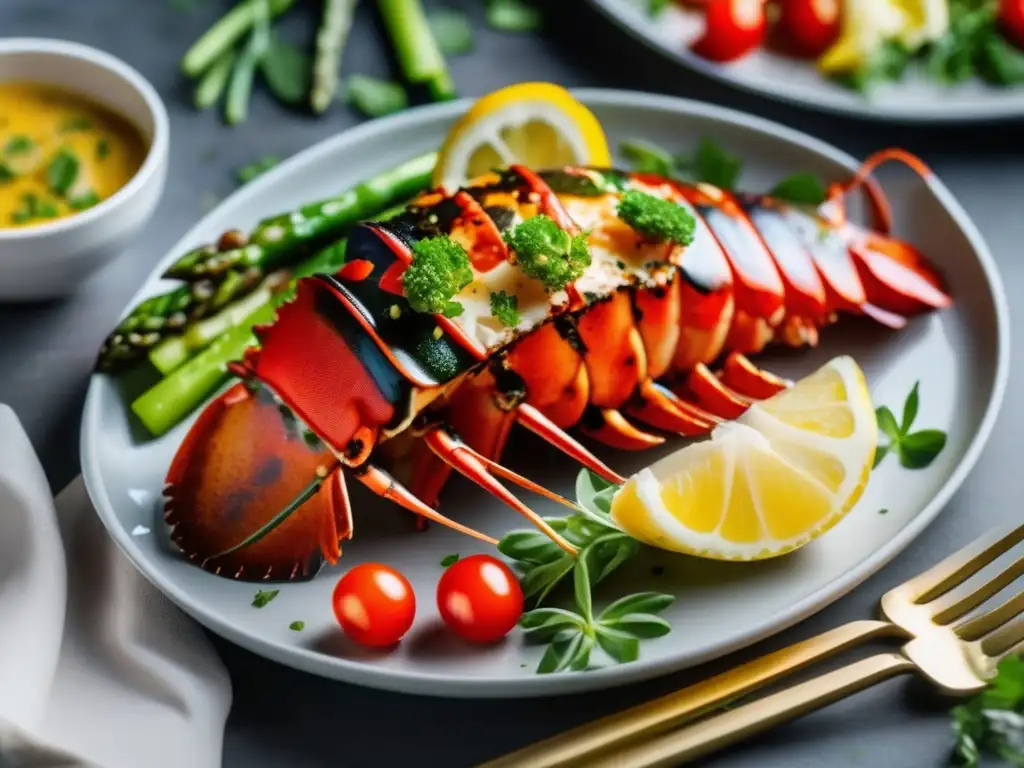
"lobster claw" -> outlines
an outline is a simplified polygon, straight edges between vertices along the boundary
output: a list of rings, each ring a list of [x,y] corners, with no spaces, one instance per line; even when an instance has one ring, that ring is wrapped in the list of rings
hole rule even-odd
[[[172,527],[171,538],[191,561],[215,573],[246,580],[277,580],[314,576],[324,561],[335,563],[340,555],[339,541],[352,538],[352,522],[343,475],[333,453],[307,431],[263,389],[241,382],[228,389],[202,412],[179,449],[167,476],[165,520]]]

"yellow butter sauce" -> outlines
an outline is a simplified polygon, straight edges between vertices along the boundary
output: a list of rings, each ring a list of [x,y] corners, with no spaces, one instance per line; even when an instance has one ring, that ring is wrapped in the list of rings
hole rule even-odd
[[[0,83],[0,229],[33,226],[76,214],[111,196],[133,177],[145,159],[147,148],[139,130],[127,120],[104,107],[80,96],[49,85],[26,83]]]

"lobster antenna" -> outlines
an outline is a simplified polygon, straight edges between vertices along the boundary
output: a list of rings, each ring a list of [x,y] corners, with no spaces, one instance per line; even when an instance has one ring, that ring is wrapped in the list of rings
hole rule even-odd
[[[843,224],[846,220],[846,212],[845,197],[859,186],[863,185],[874,213],[877,229],[884,234],[890,234],[893,219],[890,205],[880,185],[872,175],[879,166],[888,161],[894,161],[902,163],[926,181],[933,175],[929,167],[917,156],[901,148],[887,148],[874,153],[867,158],[848,182],[830,184],[827,194],[827,200],[835,207],[836,224]]]

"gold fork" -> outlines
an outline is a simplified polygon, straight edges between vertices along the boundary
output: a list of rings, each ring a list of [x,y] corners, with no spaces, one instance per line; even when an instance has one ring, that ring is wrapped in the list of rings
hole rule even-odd
[[[888,591],[881,600],[881,611],[886,621],[855,621],[749,662],[694,685],[563,733],[486,763],[482,768],[509,768],[516,766],[555,768],[573,765],[593,765],[613,750],[617,760],[628,760],[631,754],[685,747],[713,721],[723,728],[739,727],[741,711],[746,732],[730,739],[730,730],[717,731],[714,743],[701,754],[838,699],[884,679],[916,669],[915,662],[899,654],[883,654],[843,668],[818,679],[840,687],[829,697],[814,697],[795,708],[782,705],[803,700],[812,691],[798,686],[782,693],[797,692],[798,699],[772,702],[785,710],[765,724],[753,722],[748,707],[762,705],[754,714],[767,716],[764,702],[772,701],[773,696],[699,723],[691,734],[688,728],[661,738],[657,737],[748,693],[849,648],[878,637],[927,638],[926,647],[944,647],[943,655],[969,656],[980,668],[968,679],[973,691],[982,686],[981,680],[994,672],[995,660],[1006,653],[993,656],[991,637],[987,648],[982,648],[982,637],[997,630],[999,640],[1017,638],[1017,644],[1009,644],[1007,653],[1019,648],[1024,631],[1019,615],[1024,609],[1024,595],[1019,595],[1002,607],[958,628],[960,634],[969,631],[978,635],[956,634],[947,625],[969,613],[1024,574],[1024,558],[964,596],[949,593],[1024,539],[1024,525],[995,529],[920,575]],[[913,640],[903,648],[916,656],[923,653]],[[617,762],[613,765],[655,765],[661,763]],[[996,629],[1017,616],[1017,621]]]

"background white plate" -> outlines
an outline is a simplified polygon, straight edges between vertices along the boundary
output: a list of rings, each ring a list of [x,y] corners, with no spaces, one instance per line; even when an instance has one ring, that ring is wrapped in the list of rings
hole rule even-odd
[[[868,97],[825,78],[816,69],[813,61],[798,60],[765,50],[757,51],[737,62],[722,64],[707,60],[691,52],[688,45],[704,30],[700,12],[680,8],[673,3],[656,18],[651,18],[646,10],[649,0],[590,0],[593,4],[615,23],[671,61],[737,87],[813,109],[848,114],[857,117],[904,122],[937,122],[960,123],[1024,117],[1024,87],[996,88],[978,79],[954,86],[946,86],[911,67],[902,81],[881,86]]]
[[[915,380],[921,379],[921,409],[917,425],[948,430],[949,445],[928,470],[902,471],[891,457],[873,475],[862,501],[835,530],[790,557],[756,564],[723,564],[654,552],[623,568],[596,591],[598,604],[641,588],[673,592],[679,598],[666,614],[675,629],[668,637],[644,643],[640,661],[582,673],[541,676],[533,673],[541,651],[524,645],[518,633],[490,648],[468,648],[441,627],[433,601],[444,555],[483,551],[476,541],[437,526],[418,534],[408,513],[353,487],[356,539],[346,545],[344,561],[310,582],[281,585],[281,594],[262,610],[250,606],[258,585],[229,581],[189,565],[166,543],[159,495],[168,465],[191,420],[157,441],[145,441],[110,377],[93,376],[84,413],[81,452],[87,487],[109,532],[140,570],[180,606],[212,630],[261,655],[316,674],[387,689],[450,696],[523,697],[601,688],[654,676],[723,655],[791,625],[846,593],[899,552],[935,517],[976,460],[1001,403],[1008,367],[1007,311],[997,270],[979,234],[941,182],[930,187],[899,173],[887,181],[900,233],[922,247],[948,275],[957,304],[950,310],[916,319],[898,335],[860,319],[847,318],[826,332],[820,349],[765,354],[758,359],[783,375],[799,378],[835,354],[852,353],[864,368],[877,403],[899,407]],[[132,302],[161,289],[160,271],[188,247],[213,240],[227,227],[250,227],[260,218],[333,193],[413,155],[435,148],[468,101],[418,109],[359,127],[308,149],[237,192],[208,215],[172,249]],[[857,163],[824,143],[767,121],[690,101],[625,92],[588,90],[576,94],[594,110],[613,143],[640,136],[680,151],[709,134],[746,160],[743,187],[757,191],[796,170],[816,171],[827,178],[847,177]],[[414,584],[419,604],[416,624],[397,649],[388,653],[368,652],[349,643],[335,625],[329,601],[339,573],[360,561],[380,560],[401,569]],[[515,433],[506,453],[507,464],[560,492],[571,494],[578,467],[530,435]],[[461,479],[454,479],[443,497],[445,512],[495,535],[524,526],[516,515]],[[654,460],[659,453],[630,454],[597,450],[624,474]],[[132,536],[136,525],[152,528],[152,535]],[[301,634],[287,628],[296,619],[307,625]],[[561,514],[557,509],[535,502],[539,512]],[[665,566],[662,576],[652,574],[652,565]],[[672,440],[662,453],[683,444]]]

